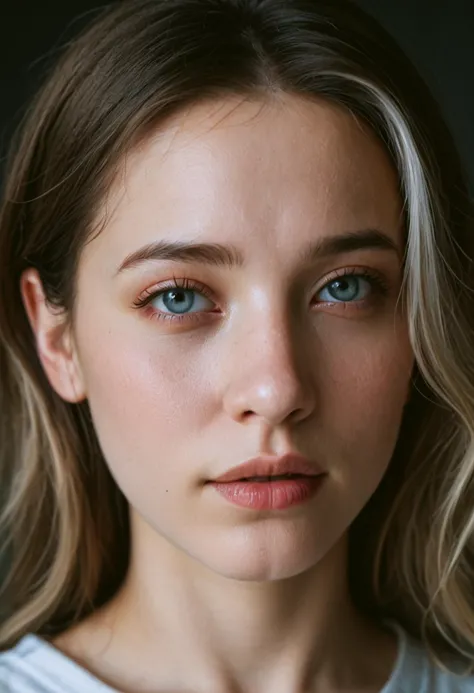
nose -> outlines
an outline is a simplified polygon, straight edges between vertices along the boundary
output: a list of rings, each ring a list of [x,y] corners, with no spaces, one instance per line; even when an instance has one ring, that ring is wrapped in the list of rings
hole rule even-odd
[[[272,427],[286,423],[302,421],[314,411],[316,394],[312,374],[308,340],[291,328],[287,319],[281,317],[259,323],[238,336],[234,336],[232,347],[226,352],[231,355],[227,362],[230,366],[223,401],[225,410],[230,417],[241,423],[249,421],[259,420]]]

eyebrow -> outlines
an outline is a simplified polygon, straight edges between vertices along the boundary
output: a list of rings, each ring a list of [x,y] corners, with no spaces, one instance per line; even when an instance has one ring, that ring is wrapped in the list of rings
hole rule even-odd
[[[244,255],[235,245],[229,244],[171,241],[162,240],[144,246],[128,255],[121,264],[116,273],[117,274],[135,267],[145,262],[154,261],[169,261],[187,263],[198,263],[227,268],[242,267],[245,263]],[[367,229],[362,231],[322,238],[311,242],[301,251],[300,259],[305,264],[311,264],[319,259],[346,253],[367,249],[377,249],[395,252],[400,256],[400,250],[394,240],[380,230],[374,229]]]

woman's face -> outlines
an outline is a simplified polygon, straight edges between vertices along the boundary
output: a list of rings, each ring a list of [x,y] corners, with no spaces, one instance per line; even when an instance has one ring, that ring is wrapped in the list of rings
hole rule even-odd
[[[192,107],[129,156],[106,205],[106,227],[84,250],[80,261],[74,334],[81,379],[107,463],[145,532],[159,545],[171,546],[222,575],[255,581],[290,577],[315,565],[345,532],[377,487],[392,456],[408,392],[413,360],[405,320],[397,301],[401,282],[402,230],[397,178],[381,145],[354,117],[330,105],[288,96],[267,104],[231,99]],[[259,511],[236,507],[204,482],[261,453],[279,455],[289,451],[301,452],[327,473],[316,497],[285,510]],[[180,260],[148,252],[153,244],[222,245],[216,261],[216,252],[182,253]]]

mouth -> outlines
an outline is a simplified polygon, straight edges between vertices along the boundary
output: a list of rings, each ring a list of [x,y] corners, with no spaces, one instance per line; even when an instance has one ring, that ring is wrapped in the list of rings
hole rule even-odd
[[[263,475],[244,477],[237,476],[227,479],[208,482],[222,497],[234,505],[253,510],[268,511],[276,510],[281,511],[296,505],[302,505],[315,496],[323,484],[326,473],[311,474],[295,473],[286,473],[284,474]]]
[[[309,479],[322,475],[325,470],[320,467],[313,461],[297,453],[288,453],[280,457],[266,456],[254,458],[229,470],[211,481],[211,483],[253,482],[262,483],[302,479]]]
[[[302,478],[309,478],[309,475],[301,474],[281,474],[283,475],[262,476],[246,477],[239,479],[234,480],[237,482],[267,482],[286,480]]]

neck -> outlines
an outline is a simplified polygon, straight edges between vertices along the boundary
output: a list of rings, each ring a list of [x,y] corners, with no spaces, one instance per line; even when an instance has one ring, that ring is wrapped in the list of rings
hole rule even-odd
[[[74,652],[63,640],[62,647],[99,677],[123,691],[132,693],[166,690],[191,690],[204,693],[275,693],[350,690],[377,691],[383,687],[394,664],[396,649],[394,637],[370,625],[357,611],[350,600],[347,584],[347,538],[343,537],[317,565],[298,575],[282,580],[259,582],[237,581],[212,572],[156,534],[137,527],[140,522],[136,517],[132,524],[133,550],[129,573],[121,591],[107,606],[90,619],[81,639],[76,638]]]

